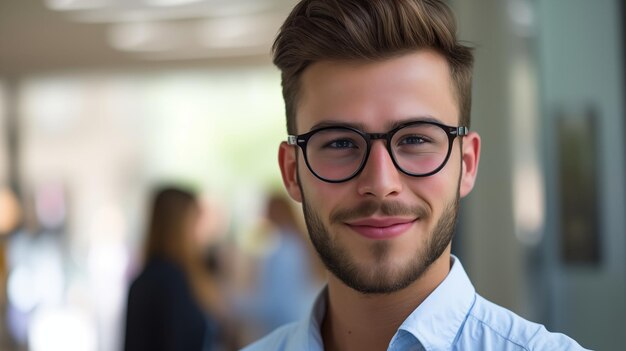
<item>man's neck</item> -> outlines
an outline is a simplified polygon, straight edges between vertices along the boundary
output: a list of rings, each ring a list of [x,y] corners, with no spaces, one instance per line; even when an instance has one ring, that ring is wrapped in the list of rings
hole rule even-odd
[[[427,270],[420,278],[405,289],[389,294],[364,295],[349,287],[332,275],[329,276],[327,310],[322,325],[321,331],[324,343],[324,349],[328,351],[345,350],[386,350],[392,337],[402,323],[430,294],[445,278],[450,270],[450,254],[447,249]]]

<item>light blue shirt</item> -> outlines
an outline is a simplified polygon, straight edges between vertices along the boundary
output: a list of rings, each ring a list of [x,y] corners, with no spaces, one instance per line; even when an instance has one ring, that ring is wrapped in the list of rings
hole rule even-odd
[[[547,331],[544,326],[528,321],[508,310],[492,303],[477,294],[458,258],[452,256],[452,269],[444,280],[409,316],[401,325],[389,343],[388,351],[491,350],[497,351],[514,350],[586,350],[566,335]],[[323,342],[320,329],[326,310],[327,293],[325,289],[318,297],[307,320],[286,325],[276,330],[262,339],[245,348],[244,351],[290,351],[294,350],[313,351],[323,351]]]

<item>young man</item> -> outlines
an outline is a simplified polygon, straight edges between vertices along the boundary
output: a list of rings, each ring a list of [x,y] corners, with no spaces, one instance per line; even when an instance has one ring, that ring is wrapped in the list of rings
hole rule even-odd
[[[459,260],[449,252],[460,200],[472,190],[477,173],[480,151],[480,137],[469,129],[470,120],[472,52],[457,41],[455,20],[448,7],[440,0],[303,0],[294,9],[282,27],[273,47],[274,63],[281,69],[289,138],[279,146],[279,161],[284,183],[291,197],[302,203],[310,238],[330,273],[327,287],[320,295],[308,320],[283,327],[251,346],[248,350],[580,350],[580,346],[565,335],[553,333],[485,300],[476,293]]]

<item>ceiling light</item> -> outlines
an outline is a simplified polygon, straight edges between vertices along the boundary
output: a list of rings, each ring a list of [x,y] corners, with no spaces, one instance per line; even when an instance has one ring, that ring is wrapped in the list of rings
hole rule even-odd
[[[216,48],[255,47],[260,46],[269,47],[281,21],[274,16],[254,16],[223,18],[206,20],[201,27],[199,34],[202,45],[208,48]]]
[[[108,36],[111,46],[119,50],[128,51],[165,51],[174,49],[176,45],[176,41],[178,37],[183,37],[182,35],[178,35],[175,26],[163,23],[147,22],[132,22],[130,23],[120,23],[111,25],[108,32]]]
[[[59,11],[64,11],[85,10],[96,9],[106,7],[111,4],[106,0],[45,0],[44,2],[47,7],[52,10]]]
[[[160,7],[173,7],[187,5],[202,2],[205,0],[143,0],[143,1],[146,5]]]

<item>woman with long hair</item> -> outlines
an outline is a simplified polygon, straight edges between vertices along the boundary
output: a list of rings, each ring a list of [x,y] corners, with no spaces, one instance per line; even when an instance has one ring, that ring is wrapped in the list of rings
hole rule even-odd
[[[218,290],[204,264],[202,248],[198,243],[198,233],[200,218],[200,207],[194,193],[174,187],[165,187],[156,191],[148,226],[145,249],[145,267],[129,288],[126,324],[125,351],[149,350],[154,351],[164,350],[212,350],[217,344],[217,316],[221,315]]]

